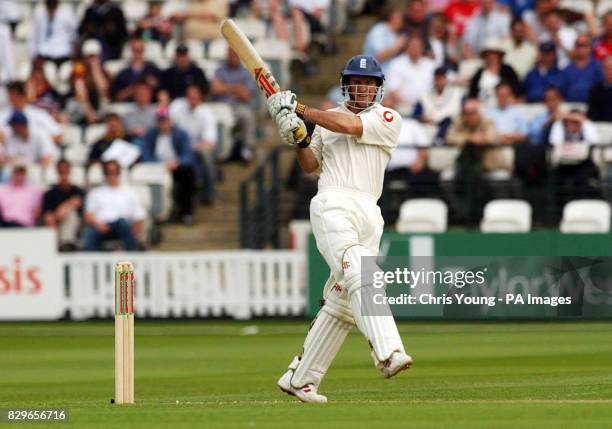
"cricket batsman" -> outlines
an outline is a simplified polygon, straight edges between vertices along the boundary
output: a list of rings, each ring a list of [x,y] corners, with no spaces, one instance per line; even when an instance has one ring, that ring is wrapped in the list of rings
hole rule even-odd
[[[386,379],[412,366],[412,358],[406,354],[393,316],[365,315],[361,305],[362,289],[367,286],[361,277],[362,257],[377,257],[384,223],[377,201],[381,197],[385,169],[396,146],[403,119],[397,112],[380,104],[384,94],[384,76],[377,60],[371,56],[357,55],[349,60],[341,74],[341,87],[345,100],[342,105],[325,112],[299,103],[295,94],[287,90],[273,95],[267,101],[269,112],[276,122],[282,139],[288,144],[297,146],[299,164],[305,173],[319,173],[318,192],[310,203],[310,220],[318,249],[332,271],[324,289],[324,303],[313,322],[305,340],[301,356],[294,357],[286,373],[277,381],[280,389],[304,402],[325,403],[328,398],[318,393],[318,387],[351,328],[355,324],[369,343],[375,365]],[[316,124],[312,134],[297,142],[293,132],[305,122]]]

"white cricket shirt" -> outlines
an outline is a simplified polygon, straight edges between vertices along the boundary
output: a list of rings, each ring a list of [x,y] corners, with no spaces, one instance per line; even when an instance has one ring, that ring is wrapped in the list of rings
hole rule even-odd
[[[318,184],[319,190],[330,187],[351,189],[366,193],[378,199],[382,192],[384,173],[393,151],[397,144],[398,137],[402,124],[402,118],[395,110],[376,104],[358,114],[362,121],[363,127],[363,132],[361,137],[347,135],[330,131],[317,125],[312,136],[310,148],[317,159],[320,167],[320,175]],[[354,114],[343,105],[329,110],[353,115]]]

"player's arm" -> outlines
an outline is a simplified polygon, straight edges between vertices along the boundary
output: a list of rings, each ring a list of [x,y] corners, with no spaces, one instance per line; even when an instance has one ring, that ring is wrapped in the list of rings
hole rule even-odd
[[[307,122],[313,123],[331,131],[354,136],[361,137],[363,133],[363,125],[360,117],[355,115],[350,115],[345,113],[329,111],[324,111],[298,103],[295,110],[298,116]]]

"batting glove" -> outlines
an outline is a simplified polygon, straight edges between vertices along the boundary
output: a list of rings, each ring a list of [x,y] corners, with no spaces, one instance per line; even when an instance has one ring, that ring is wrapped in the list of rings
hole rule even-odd
[[[276,123],[281,137],[286,144],[293,145],[299,144],[303,142],[307,136],[305,135],[301,140],[297,140],[294,134],[295,130],[306,127],[304,123],[294,112],[289,112],[283,109],[275,118]]]
[[[276,118],[279,113],[283,110],[285,110],[288,112],[294,112],[296,108],[297,104],[297,95],[290,91],[283,91],[274,94],[267,99],[267,104],[268,110],[272,118]]]

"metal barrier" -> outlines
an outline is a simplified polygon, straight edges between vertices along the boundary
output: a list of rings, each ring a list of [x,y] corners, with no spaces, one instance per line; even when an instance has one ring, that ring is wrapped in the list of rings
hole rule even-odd
[[[305,273],[306,258],[302,252],[284,251],[243,251],[198,252],[101,253],[82,253],[64,254],[60,256],[65,294],[65,309],[70,318],[80,320],[97,317],[111,317],[114,313],[113,267],[116,262],[124,260],[133,262],[137,284],[135,289],[136,315],[140,317],[168,318],[173,317],[211,317],[228,316],[237,319],[247,319],[257,316],[276,316],[303,315],[306,304]]]

